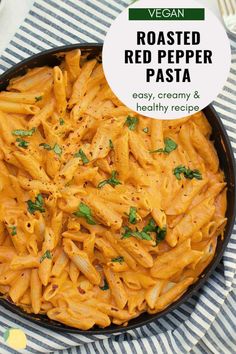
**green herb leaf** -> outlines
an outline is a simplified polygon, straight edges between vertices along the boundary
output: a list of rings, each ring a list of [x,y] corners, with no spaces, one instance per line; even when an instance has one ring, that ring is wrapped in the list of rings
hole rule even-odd
[[[40,263],[41,263],[47,258],[48,259],[52,259],[52,255],[50,251],[48,250],[47,250],[40,259]]]
[[[81,159],[84,165],[85,164],[89,163],[89,161],[86,155],[81,148],[77,153],[74,154],[74,157],[78,158],[82,158]]]
[[[173,171],[173,173],[178,180],[181,180],[181,174],[183,174],[186,179],[192,179],[194,178],[198,180],[202,180],[202,175],[200,171],[196,169],[192,170],[182,165],[178,165]]]
[[[17,234],[17,227],[14,225],[8,227],[11,229],[11,235],[14,236]]]
[[[3,337],[3,338],[6,343],[8,339],[10,334],[10,329],[8,329],[4,332]]]
[[[109,145],[110,149],[114,149],[114,147],[113,143],[111,139],[109,139]]]
[[[109,289],[109,287],[108,283],[106,279],[104,279],[104,285],[101,287],[100,288],[101,290],[105,290],[104,291]]]
[[[77,217],[84,217],[86,220],[88,224],[92,225],[96,225],[96,223],[92,215],[91,209],[85,204],[81,202],[79,205],[78,210],[72,214],[75,215]]]
[[[158,225],[157,227],[156,234],[156,244],[155,246],[159,244],[160,242],[164,240],[166,236],[167,230],[166,226],[165,226],[162,228],[161,229]]]
[[[156,224],[154,220],[155,219],[150,219],[148,223],[143,229],[144,232],[156,232],[157,225]]]
[[[49,144],[43,143],[39,144],[39,146],[41,146],[46,150],[51,151],[51,150],[58,155],[61,156],[62,152],[62,150],[60,146],[57,143],[53,146],[55,147],[51,147]]]
[[[101,188],[107,184],[108,184],[115,187],[117,185],[121,184],[121,182],[116,178],[117,172],[118,171],[112,171],[111,178],[108,179],[100,182],[97,187],[100,188]]]
[[[133,237],[143,240],[148,240],[148,241],[152,240],[152,237],[147,233],[143,231],[138,231],[137,227],[136,230],[133,230],[126,226],[124,229],[125,229],[125,231],[122,236],[122,239],[124,239],[128,238]]]
[[[160,148],[162,149],[153,150],[155,151],[150,151],[150,153],[158,153],[156,152],[168,154],[173,151],[176,150],[176,149],[178,146],[172,139],[168,138],[167,137],[164,141],[165,145],[164,149]]]
[[[129,129],[133,131],[133,129],[134,131],[136,127],[139,121],[140,120],[136,117],[133,117],[129,116],[126,118],[125,125],[127,125]]]
[[[32,214],[34,214],[36,211],[45,212],[45,208],[42,206],[44,206],[44,202],[43,198],[41,194],[38,194],[35,199],[35,202],[34,202],[30,200],[27,201],[28,209],[28,211]]]
[[[29,142],[26,141],[20,138],[18,138],[15,140],[19,143],[18,146],[24,148],[24,149],[28,148]]]
[[[60,125],[64,125],[65,123],[65,121],[61,118],[60,117],[59,123]]]
[[[60,146],[56,143],[52,149],[58,156],[61,156],[62,152],[62,150]]]
[[[122,256],[118,256],[120,257],[112,258],[111,262],[112,261],[113,262],[117,262],[121,264],[122,263],[124,262],[124,257]]]
[[[130,207],[129,218],[129,223],[134,224],[136,224],[137,220],[137,208],[133,207]]]
[[[149,128],[147,127],[146,126],[143,130],[144,133],[149,133]]]
[[[44,148],[44,149],[49,151],[52,150],[51,146],[50,145],[45,143],[42,143],[38,145],[41,146]]]
[[[25,137],[30,136],[31,136],[36,132],[36,128],[33,128],[29,130],[14,130],[12,131],[12,135]]]
[[[43,98],[43,96],[36,96],[35,98],[35,102],[41,101]]]

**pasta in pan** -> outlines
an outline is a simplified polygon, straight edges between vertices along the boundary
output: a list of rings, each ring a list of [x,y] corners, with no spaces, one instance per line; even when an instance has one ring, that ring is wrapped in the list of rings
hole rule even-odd
[[[96,59],[90,60],[78,50],[61,54],[65,56],[60,66],[31,69],[23,76],[11,80],[6,92],[0,94],[0,294],[30,313],[46,314],[49,318],[86,331],[94,326],[106,327],[111,324],[124,325],[143,312],[155,313],[161,311],[179,298],[197,280],[214,256],[218,237],[223,235],[226,222],[226,184],[213,143],[210,139],[211,128],[203,113],[172,121],[161,121],[149,119],[135,113],[123,105],[110,89],[105,79],[101,63]]]

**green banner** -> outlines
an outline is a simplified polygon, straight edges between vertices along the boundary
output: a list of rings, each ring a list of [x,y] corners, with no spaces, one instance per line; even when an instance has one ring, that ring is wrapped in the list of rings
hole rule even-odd
[[[168,20],[175,21],[173,20],[180,21],[186,21],[205,20],[205,8],[129,8],[129,20],[136,21],[170,21]]]

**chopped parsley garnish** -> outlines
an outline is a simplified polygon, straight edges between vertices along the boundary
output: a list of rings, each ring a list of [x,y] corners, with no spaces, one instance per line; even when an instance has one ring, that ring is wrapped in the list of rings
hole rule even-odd
[[[19,143],[18,146],[25,149],[28,148],[29,142],[26,141],[20,138],[18,138],[15,140]]]
[[[50,251],[48,250],[47,250],[40,259],[40,263],[41,263],[47,258],[48,259],[52,259],[52,255]]]
[[[75,215],[77,217],[84,217],[86,220],[88,224],[92,225],[96,225],[96,223],[92,215],[91,209],[85,204],[81,202],[79,205],[78,210],[72,214]]]
[[[107,184],[108,184],[115,187],[117,185],[121,184],[121,182],[116,178],[117,172],[118,171],[112,171],[111,176],[112,177],[108,179],[100,182],[97,187],[100,188],[101,188]]]
[[[62,152],[62,150],[60,146],[56,143],[52,149],[57,155],[61,156]]]
[[[129,223],[134,224],[136,224],[137,220],[137,209],[134,207],[130,207],[129,218]]]
[[[35,98],[35,102],[41,101],[43,98],[43,96],[36,96]]]
[[[42,143],[38,145],[41,146],[46,150],[50,151],[54,151],[54,153],[55,153],[59,156],[61,156],[62,152],[62,151],[61,147],[56,143],[52,148],[49,144],[44,143]]]
[[[143,229],[144,232],[156,232],[156,228],[157,226],[154,220],[155,219],[150,219],[148,223]]]
[[[136,227],[136,230],[133,230],[126,226],[124,227],[125,231],[122,236],[122,239],[124,239],[128,238],[133,237],[143,240],[148,240],[148,241],[152,240],[151,236],[147,233],[143,231],[139,231]]]
[[[34,214],[36,211],[45,212],[44,203],[44,202],[43,198],[41,194],[38,194],[35,199],[35,202],[34,202],[30,200],[27,201],[28,209],[28,211],[32,214]]]
[[[168,154],[176,149],[178,146],[172,139],[168,138],[167,138],[164,140],[165,146],[166,147],[162,148],[152,151],[149,152],[151,153],[158,153],[156,152]]]
[[[114,149],[114,147],[113,143],[111,139],[109,139],[109,145],[110,149]]]
[[[109,288],[109,287],[108,283],[106,279],[104,279],[104,285],[99,287],[101,288],[99,289],[104,290],[108,290]]]
[[[13,226],[9,226],[9,227],[11,230],[11,235],[14,236],[17,234],[17,228],[14,224]]]
[[[31,136],[36,132],[36,128],[33,128],[29,130],[14,130],[12,131],[12,135],[24,137]]]
[[[142,230],[148,233],[149,232],[155,232],[156,234],[156,242],[155,246],[165,239],[166,233],[166,226],[165,226],[162,228],[161,228],[155,224],[157,223],[151,218],[148,223]]]
[[[65,121],[61,118],[60,117],[59,123],[60,125],[64,125],[65,123]]]
[[[147,127],[146,126],[143,130],[144,133],[149,133],[149,128]]]
[[[182,165],[178,165],[173,171],[173,173],[178,180],[181,180],[181,174],[183,174],[186,179],[192,179],[194,178],[198,180],[202,180],[202,175],[200,171],[196,169],[192,170]]]
[[[142,240],[146,240],[150,241],[153,240],[150,234],[150,232],[155,232],[156,236],[156,242],[155,246],[159,243],[165,239],[166,233],[166,227],[161,228],[158,226],[156,224],[154,220],[155,219],[150,219],[148,223],[145,227],[143,227],[142,231],[138,231],[137,227],[136,230],[131,230],[129,227],[125,226],[125,231],[122,236],[122,239],[125,239],[131,237],[135,237]]]
[[[157,227],[156,234],[156,244],[155,246],[159,244],[159,243],[165,239],[167,231],[166,226],[162,228],[161,229],[158,225]]]
[[[81,148],[77,153],[74,154],[74,157],[78,158],[82,158],[81,159],[84,165],[85,164],[89,163],[89,161],[86,155]]]
[[[45,143],[42,143],[38,145],[41,146],[44,148],[44,149],[49,151],[52,150],[51,146],[50,145]]]
[[[112,258],[111,262],[112,261],[113,262],[117,262],[121,264],[122,263],[124,262],[124,257],[122,256],[118,256],[120,257]]]
[[[133,117],[129,116],[126,118],[125,125],[128,126],[129,129],[133,131],[133,129],[134,131],[136,127],[139,121],[140,120],[136,117]]]

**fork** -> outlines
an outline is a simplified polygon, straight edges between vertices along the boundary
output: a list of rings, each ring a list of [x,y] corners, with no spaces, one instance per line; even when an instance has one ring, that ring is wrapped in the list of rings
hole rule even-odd
[[[224,21],[225,25],[229,31],[235,34],[236,34],[236,0],[218,0],[219,7]]]

